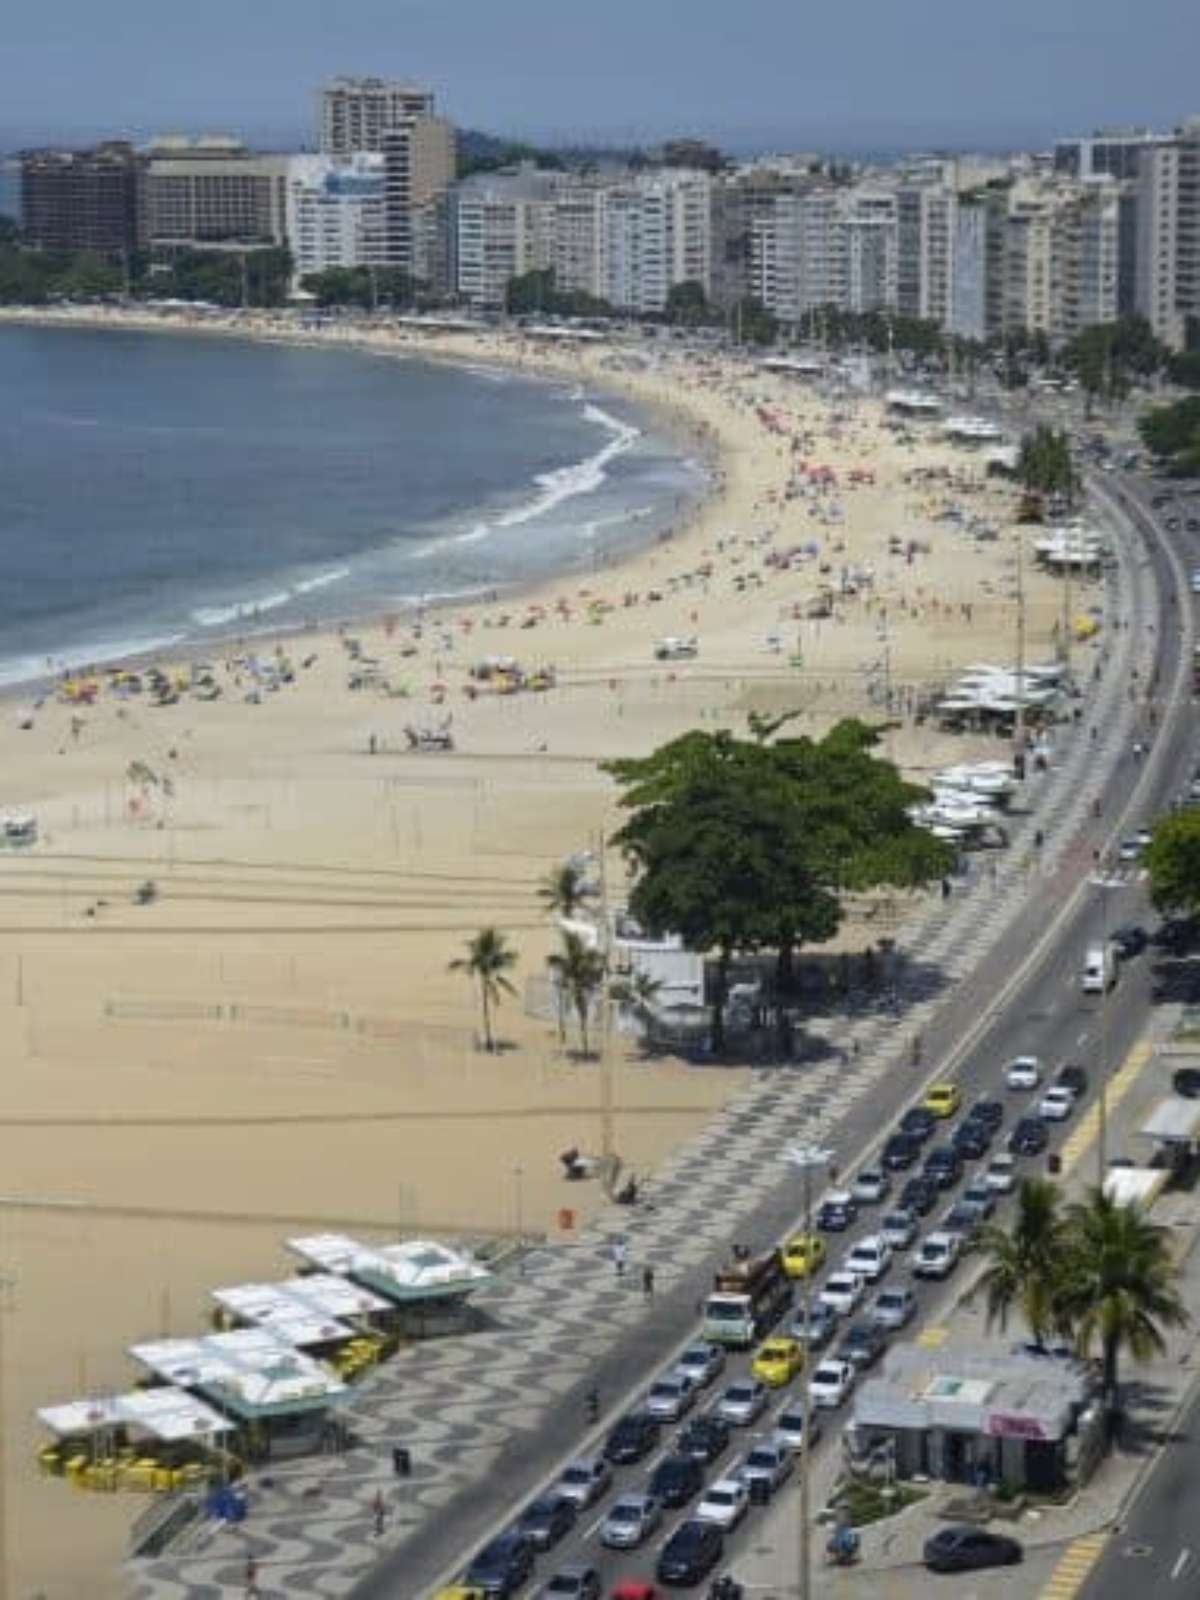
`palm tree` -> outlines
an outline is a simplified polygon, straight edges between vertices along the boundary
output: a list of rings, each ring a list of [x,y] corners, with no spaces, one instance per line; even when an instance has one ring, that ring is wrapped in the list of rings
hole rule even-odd
[[[549,870],[538,889],[539,898],[548,914],[569,919],[579,910],[585,898],[586,882],[584,871],[576,862],[565,861]]]
[[[609,997],[620,1004],[629,1007],[641,1021],[646,1022],[652,1016],[657,999],[663,987],[663,980],[653,977],[650,973],[640,970],[611,984],[609,990]]]
[[[575,1010],[579,1025],[582,1054],[588,1055],[588,1016],[593,997],[603,984],[606,970],[605,958],[600,951],[592,948],[577,934],[564,930],[562,950],[548,956],[548,964],[554,974],[559,993],[568,997]]]
[[[1119,1204],[1096,1188],[1084,1200],[1071,1206],[1065,1219],[1070,1251],[1063,1275],[1062,1306],[1073,1330],[1077,1351],[1085,1357],[1099,1343],[1104,1397],[1110,1419],[1120,1410],[1119,1358],[1126,1350],[1135,1362],[1143,1362],[1165,1351],[1164,1327],[1181,1327],[1190,1320],[1174,1284],[1179,1272],[1169,1253],[1167,1230],[1151,1222],[1139,1207]]]
[[[1033,1178],[1022,1181],[1017,1192],[1017,1215],[1010,1230],[993,1225],[982,1231],[981,1248],[991,1260],[977,1289],[985,1295],[988,1326],[1006,1327],[1008,1314],[1015,1307],[1019,1308],[1036,1343],[1042,1344],[1047,1333],[1061,1329],[1058,1300],[1061,1289],[1064,1254],[1064,1224],[1059,1212],[1059,1190],[1049,1180]]]
[[[485,927],[467,942],[467,955],[449,962],[449,970],[465,972],[474,981],[478,983],[481,1001],[485,1047],[490,1053],[495,1050],[495,1042],[492,1031],[492,1011],[498,1009],[503,992],[514,996],[517,992],[506,974],[517,963],[518,953],[507,942],[504,934],[493,927]]]

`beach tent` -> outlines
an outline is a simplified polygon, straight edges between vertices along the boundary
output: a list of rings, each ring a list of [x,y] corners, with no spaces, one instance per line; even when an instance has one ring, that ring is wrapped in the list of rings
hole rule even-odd
[[[216,1289],[211,1293],[218,1304],[236,1320],[270,1330],[283,1341],[298,1348],[349,1340],[357,1330],[344,1318],[365,1317],[388,1310],[387,1302],[341,1277],[323,1274],[272,1284],[248,1284]]]
[[[265,1419],[327,1408],[345,1397],[346,1385],[333,1372],[264,1329],[252,1328],[189,1339],[170,1339],[131,1345],[129,1352],[133,1359],[166,1382],[199,1391],[215,1404],[242,1420]]]
[[[77,1437],[121,1427],[170,1443],[219,1435],[231,1431],[232,1424],[213,1408],[178,1387],[165,1386],[134,1391],[124,1395],[83,1399],[39,1409],[37,1415],[44,1425],[60,1437]]]
[[[436,1242],[415,1240],[374,1248],[345,1235],[323,1234],[286,1240],[286,1247],[308,1264],[322,1271],[352,1279],[396,1304],[403,1304],[464,1299],[491,1280],[491,1273],[467,1254]]]

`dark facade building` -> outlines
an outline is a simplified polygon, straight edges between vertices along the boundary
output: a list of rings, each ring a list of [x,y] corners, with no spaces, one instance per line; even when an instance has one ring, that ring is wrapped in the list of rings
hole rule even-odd
[[[140,219],[141,163],[131,144],[117,140],[82,150],[37,149],[21,154],[21,202],[23,229],[30,242],[41,249],[70,252],[87,251],[109,258],[119,258],[138,247],[141,232]]]

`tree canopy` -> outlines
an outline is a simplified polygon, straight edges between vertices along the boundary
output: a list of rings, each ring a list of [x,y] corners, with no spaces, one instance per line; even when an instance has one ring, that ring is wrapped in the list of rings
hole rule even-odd
[[[1031,494],[1061,495],[1070,503],[1078,487],[1069,438],[1065,431],[1057,430],[1046,424],[1040,424],[1024,437],[1021,443],[1017,474],[1024,488]]]
[[[1188,397],[1174,404],[1153,409],[1139,421],[1138,427],[1141,438],[1154,457],[1174,476],[1190,476],[1200,474],[1200,395]]]
[[[1200,809],[1188,808],[1163,817],[1155,826],[1144,860],[1148,872],[1152,902],[1159,911],[1192,914],[1200,912]]]
[[[611,317],[616,315],[613,307],[606,301],[579,290],[562,291],[557,288],[554,268],[532,270],[509,280],[506,291],[506,311],[511,315],[541,314],[574,317]]]
[[[622,788],[621,806],[632,814],[614,838],[634,869],[630,910],[648,929],[679,934],[691,949],[717,953],[717,983],[713,1003],[713,1047],[723,1044],[723,1011],[729,967],[735,952],[774,951],[781,988],[788,983],[792,955],[800,944],[826,942],[840,927],[844,892],[884,884],[912,887],[943,875],[952,862],[952,851],[909,818],[908,811],[926,792],[904,780],[894,765],[873,753],[881,731],[854,720],[841,721],[820,740],[803,737],[774,738],[789,717],[773,722],[753,721],[751,739],[693,730],[646,757],[610,762],[605,768]]]

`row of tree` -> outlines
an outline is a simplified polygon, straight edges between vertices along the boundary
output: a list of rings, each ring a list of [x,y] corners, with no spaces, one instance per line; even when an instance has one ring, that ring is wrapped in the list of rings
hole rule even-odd
[[[127,296],[162,299],[173,298],[231,306],[277,307],[287,301],[292,265],[287,249],[271,247],[244,251],[181,251],[168,262],[151,262],[146,255],[134,252],[119,262],[88,252],[58,252],[27,249],[11,238],[7,243],[0,241],[0,304],[44,305],[64,301],[95,301]]]
[[[1068,434],[1047,424],[1040,424],[1023,437],[1018,458],[1017,476],[1028,497],[1036,501],[1036,514],[1022,512],[1022,520],[1040,520],[1042,497],[1064,499],[1069,506],[1074,501],[1079,485]]]
[[[1119,1204],[1096,1188],[1083,1200],[1065,1207],[1058,1187],[1047,1179],[1029,1179],[1020,1184],[1012,1227],[988,1226],[981,1241],[988,1264],[977,1291],[984,1296],[989,1323],[1005,1327],[1010,1313],[1018,1311],[1038,1347],[1053,1338],[1070,1343],[1081,1357],[1100,1356],[1105,1407],[1111,1420],[1120,1412],[1119,1362],[1125,1352],[1139,1363],[1165,1351],[1164,1328],[1184,1325],[1189,1320],[1176,1286],[1178,1273],[1170,1251],[1167,1230],[1151,1222],[1139,1207]]]

